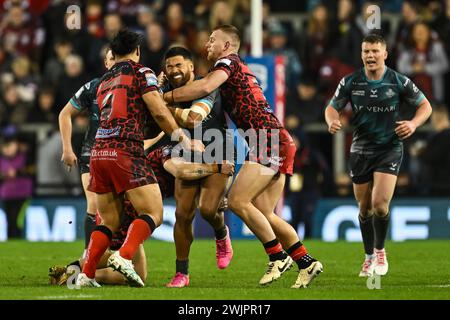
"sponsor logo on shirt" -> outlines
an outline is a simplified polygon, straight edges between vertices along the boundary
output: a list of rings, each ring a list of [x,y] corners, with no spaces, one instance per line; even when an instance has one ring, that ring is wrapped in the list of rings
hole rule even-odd
[[[147,73],[145,74],[147,86],[156,86],[158,85],[158,81],[156,75],[152,73]]]
[[[147,71],[151,71],[149,72],[153,71],[149,68],[147,67],[143,67],[138,70],[140,73],[145,73]]]
[[[374,98],[378,98],[377,91],[377,89],[372,89],[370,90],[371,92],[370,97]]]
[[[385,112],[394,112],[395,110],[395,106],[369,106],[365,107],[366,106],[361,106],[355,105],[356,111],[359,111],[365,108],[367,111],[376,113]]]
[[[395,94],[395,93],[390,87],[389,89],[386,93],[386,95],[388,98],[392,98]]]
[[[352,95],[357,96],[365,96],[365,90],[352,90]]]
[[[120,127],[117,127],[109,129],[102,128],[98,128],[96,135],[96,138],[110,138],[119,136],[120,132]]]

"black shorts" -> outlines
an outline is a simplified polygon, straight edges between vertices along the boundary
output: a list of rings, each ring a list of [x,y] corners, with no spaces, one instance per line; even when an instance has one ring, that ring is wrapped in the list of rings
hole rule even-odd
[[[379,172],[391,174],[398,176],[403,156],[403,150],[388,149],[386,150],[373,152],[372,154],[350,153],[349,160],[349,173],[353,183],[358,184],[366,183],[373,180],[373,172]]]
[[[81,156],[79,159],[79,165],[80,175],[81,175],[85,173],[90,173],[90,165],[89,167],[90,160],[90,156]]]

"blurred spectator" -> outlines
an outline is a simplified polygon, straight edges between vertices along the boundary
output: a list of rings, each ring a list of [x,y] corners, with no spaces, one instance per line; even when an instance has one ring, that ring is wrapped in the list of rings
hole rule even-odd
[[[140,62],[144,65],[149,67],[154,70],[156,74],[159,74],[162,69],[162,63],[165,53],[168,48],[167,40],[162,25],[156,22],[154,22],[147,25],[146,32],[145,42],[141,45],[141,55]]]
[[[62,152],[61,136],[58,130],[54,130],[49,136],[49,137],[40,143],[37,150],[37,182],[41,190],[55,194],[68,192],[71,194],[81,192],[79,187],[80,183],[80,176],[78,170],[67,171],[65,165],[60,161]],[[79,152],[79,148],[74,146],[75,153]]]
[[[413,46],[409,49],[401,52],[398,61],[397,68],[399,72],[408,75],[411,79],[424,93],[429,99],[443,103],[445,86],[443,76],[448,69],[448,59],[443,46],[441,42],[432,39],[430,27],[427,24],[420,22],[415,24],[412,30],[412,42]]]
[[[341,62],[347,65],[353,66],[354,68],[358,68],[362,66],[361,57],[361,44],[363,37],[361,32],[357,26],[355,20],[355,11],[354,2],[351,0],[339,0],[338,5],[338,14],[337,12],[338,23],[337,28],[338,32],[336,41],[332,49]]]
[[[18,225],[18,220],[21,209],[27,199],[32,196],[33,188],[33,180],[30,174],[30,167],[27,167],[27,158],[26,153],[20,150],[19,146],[19,142],[16,136],[10,136],[2,134],[0,161],[0,199],[6,212],[8,224],[8,239],[21,238],[21,230]]]
[[[269,30],[270,34],[270,49],[266,51],[267,54],[274,55],[280,55],[284,57],[286,69],[285,68],[286,78],[286,86],[288,91],[294,91],[298,83],[302,70],[302,66],[299,59],[297,52],[292,48],[288,46],[288,42],[286,30],[284,28],[281,24],[277,25],[273,25]]]
[[[20,97],[17,85],[12,83],[6,85],[0,98],[0,128],[4,127],[8,125],[12,124],[17,126],[26,123],[29,107]]]
[[[45,37],[44,29],[39,26],[29,18],[27,19],[26,13],[21,5],[15,5],[10,7],[4,15],[0,24],[0,39],[4,47],[5,51],[13,55],[19,54],[28,56],[33,61],[39,61],[42,47]]]
[[[331,28],[331,19],[330,14],[326,6],[322,5],[317,5],[312,11],[308,18],[306,29],[306,31],[303,36],[299,47],[300,57],[301,60],[305,69],[305,73],[311,74],[316,79],[317,79],[321,65],[326,58],[332,45],[332,42],[334,38],[332,29]]]
[[[101,76],[104,72],[103,57],[101,53],[104,49],[114,37],[124,26],[120,15],[116,13],[108,13],[104,18],[104,25],[105,37],[99,38],[89,35],[88,55],[85,57],[84,62],[86,66],[86,70],[89,74],[88,78],[92,78]]]
[[[64,67],[65,69],[64,63],[66,59],[72,52],[73,48],[72,44],[68,41],[64,39],[60,39],[55,42],[54,47],[54,51],[56,55],[55,57],[51,58],[46,62],[44,70],[43,79],[44,82],[49,85],[57,85],[59,79],[64,73]]]
[[[330,57],[324,61],[322,66],[319,71],[319,77],[318,81],[319,89],[320,94],[323,99],[327,101],[332,97],[339,82],[343,77],[353,72],[354,72],[355,68],[342,62],[339,58],[330,53]]]
[[[407,0],[403,1],[401,13],[402,13],[402,17],[396,31],[394,47],[391,54],[394,61],[397,61],[400,53],[410,47],[411,32],[413,27],[415,23],[421,20],[420,11],[421,11],[421,7],[418,1],[414,0]]]
[[[329,182],[329,167],[324,157],[309,142],[307,138],[299,129],[290,132],[297,147],[294,164],[294,174],[289,179],[287,185],[288,198],[291,206],[291,210],[292,218],[290,223],[297,231],[300,223],[304,223],[304,238],[309,238],[312,236],[313,222],[313,217],[317,203],[321,195],[321,186],[326,178]]]
[[[21,100],[25,102],[30,103],[34,102],[36,96],[36,92],[38,88],[39,80],[36,75],[31,73],[31,67],[30,60],[25,56],[17,56],[12,62],[11,67],[13,75],[14,82],[16,83],[17,89]]]
[[[199,0],[196,5],[194,9],[194,21],[196,29],[199,30],[207,29],[209,26],[209,18],[211,14],[211,9],[215,1],[216,0]]]
[[[316,84],[312,78],[306,77],[302,77],[299,84],[297,86],[295,91],[288,94],[286,104],[286,125],[290,130],[298,126],[292,125],[288,127],[289,122],[301,124],[304,127],[309,124],[323,122],[323,108],[325,104],[324,101],[319,98]]]
[[[207,57],[207,52],[205,44],[206,44],[209,39],[210,32],[206,30],[201,30],[197,32],[195,43],[192,49],[193,54],[197,57],[199,58],[206,59]]]
[[[146,5],[140,5],[138,8],[137,23],[137,27],[136,25],[135,31],[140,33],[144,35],[146,31],[146,27],[151,23],[157,22],[157,18],[154,11],[150,6]]]
[[[416,150],[412,150],[412,155],[418,155],[425,169],[426,174],[429,178],[431,196],[444,196],[448,197],[450,194],[450,139],[450,129],[449,112],[445,106],[439,106],[434,108],[431,118],[431,122],[435,132],[424,147],[416,146]]]
[[[85,12],[86,18],[87,30],[89,34],[96,38],[100,38],[104,37],[105,32],[103,26],[103,20],[102,16],[103,12],[101,0],[92,0],[88,2]]]
[[[244,24],[243,17],[245,12],[241,12],[243,14],[237,14],[240,12],[236,10],[236,8],[238,5],[237,1],[226,1],[222,0],[214,3],[211,9],[209,20],[209,27],[211,31],[216,27],[220,25],[227,24],[231,24],[236,26],[240,31]],[[238,9],[245,10],[245,5],[241,5]]]
[[[107,3],[107,13],[113,13],[118,14],[123,20],[124,24],[131,28],[137,27],[137,21],[136,19],[139,7],[142,1],[138,0],[109,0]]]
[[[441,10],[441,14],[437,17],[435,21],[433,21],[433,29],[437,31],[442,42],[445,47],[445,50],[448,58],[450,58],[450,0],[446,0],[443,2],[443,6]],[[445,90],[445,105],[450,109],[450,90]],[[450,85],[450,69],[445,75],[444,80],[447,87]]]
[[[76,55],[69,55],[65,61],[65,67],[64,74],[59,78],[58,83],[56,87],[56,94],[55,101],[56,107],[55,112],[57,115],[77,90],[84,84],[89,80],[83,72],[83,62],[80,56]]]
[[[262,14],[263,24],[263,37],[262,41],[263,45],[263,49],[266,50],[270,48],[270,37],[269,30],[273,27],[280,25],[281,23],[277,18],[271,15],[271,8],[268,2],[263,2]],[[249,53],[251,52],[251,42],[252,36],[251,29],[251,25],[250,23],[245,27],[241,49],[242,50]]]
[[[167,7],[165,24],[163,29],[167,32],[169,43],[174,44],[183,45],[187,47],[194,43],[195,37],[195,31],[191,25],[186,22],[181,4],[177,2],[171,2]]]
[[[38,94],[38,98],[36,104],[30,112],[28,116],[27,123],[36,123],[51,124],[56,125],[57,118],[54,112],[55,104],[54,106],[55,101],[54,92],[52,88],[48,87],[45,87],[40,90]]]

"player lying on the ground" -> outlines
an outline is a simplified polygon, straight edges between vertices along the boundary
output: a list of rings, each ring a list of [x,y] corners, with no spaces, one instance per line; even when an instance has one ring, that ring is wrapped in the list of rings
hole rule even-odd
[[[189,163],[181,159],[170,159],[164,156],[164,150],[168,146],[161,141],[163,134],[159,134],[155,139],[149,139],[145,141],[145,147],[148,153],[146,157],[158,181],[163,198],[173,196],[174,190],[174,177],[186,180],[193,180],[201,178],[214,173],[221,173],[230,176],[234,173],[234,164],[225,164],[221,166],[210,164]],[[113,235],[112,244],[100,259],[95,275],[95,279],[98,283],[119,285],[128,283],[126,279],[121,273],[115,271],[111,268],[106,267],[107,261],[111,254],[123,244],[130,224],[137,216],[136,212],[129,201],[124,200],[124,217],[119,231]],[[72,274],[74,269],[68,268],[71,266],[77,267],[81,269],[84,263],[84,257],[83,257],[65,266],[54,266],[49,269],[50,284],[65,285],[68,279]],[[141,245],[132,260],[132,262],[136,271],[144,282],[147,275],[147,261],[143,245]],[[226,200],[220,206],[219,211],[226,211]]]

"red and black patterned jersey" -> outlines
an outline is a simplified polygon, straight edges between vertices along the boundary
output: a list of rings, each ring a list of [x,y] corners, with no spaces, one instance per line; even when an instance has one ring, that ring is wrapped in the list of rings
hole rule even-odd
[[[129,153],[143,155],[143,151],[144,129],[148,120],[151,116],[142,98],[143,95],[151,91],[158,90],[156,75],[151,69],[135,62],[129,60],[117,63],[107,72],[103,76],[100,81],[97,92],[97,99],[100,112],[99,126],[96,136],[96,143],[94,148],[98,149],[111,148],[116,148]]]
[[[222,70],[228,74],[228,80],[220,86],[223,107],[227,112],[238,128],[245,130],[252,128],[255,129],[274,129],[283,127],[272,111],[255,76],[237,54],[231,54],[216,61],[214,66],[211,71]]]

